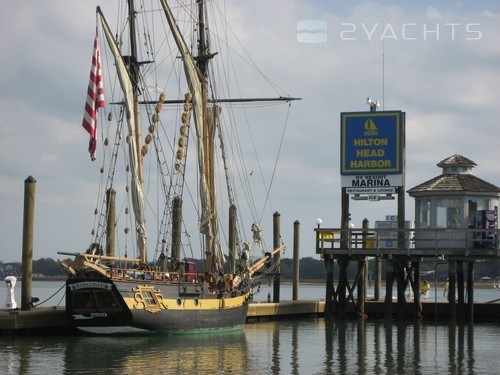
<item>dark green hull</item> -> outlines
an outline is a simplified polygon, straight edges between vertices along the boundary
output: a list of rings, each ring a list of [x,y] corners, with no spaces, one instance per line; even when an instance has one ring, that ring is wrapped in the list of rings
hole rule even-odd
[[[151,281],[121,280],[113,280],[105,278],[85,279],[73,278],[67,280],[66,308],[69,319],[80,329],[93,333],[100,333],[153,332],[174,334],[191,332],[233,329],[242,327],[245,323],[248,309],[248,295],[213,294],[208,291],[207,285],[189,282],[181,283],[156,283]]]

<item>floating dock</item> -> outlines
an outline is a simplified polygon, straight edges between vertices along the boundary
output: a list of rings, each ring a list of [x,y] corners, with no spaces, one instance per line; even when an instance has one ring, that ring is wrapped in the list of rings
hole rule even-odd
[[[67,319],[64,307],[50,308],[37,307],[30,310],[12,310],[0,309],[0,335],[35,333],[44,334],[72,334],[77,332]],[[299,300],[297,301],[283,301],[279,303],[250,303],[247,318],[247,323],[266,321],[306,318],[324,317],[325,307],[325,301]],[[474,322],[500,322],[500,304],[498,300],[490,303],[474,303]],[[422,303],[423,311],[422,320],[447,320],[448,316],[449,303],[443,302],[436,303],[430,301]],[[362,318],[367,319],[385,319],[385,301],[366,301],[365,306],[365,313]],[[354,307],[350,305],[347,309],[348,317],[359,318],[354,311]],[[393,306],[395,312],[397,305],[394,301]]]
[[[325,309],[325,302],[323,301],[297,300],[299,301],[285,301],[278,303],[267,303],[263,302],[259,303],[250,303],[247,315],[247,322],[266,320],[286,319],[294,317],[315,316],[323,316]]]
[[[247,322],[263,321],[309,317],[323,317],[325,310],[325,301],[318,301],[300,300],[298,301],[285,301],[278,303],[250,303],[249,310],[247,316]],[[474,304],[474,321],[481,322],[500,322],[500,304],[498,300],[493,302],[477,303]],[[449,316],[449,303],[445,302],[439,302],[427,301],[422,303],[423,312],[422,317],[423,320],[448,320]],[[364,319],[385,319],[385,301],[366,301],[365,306]],[[354,318],[358,317],[353,305],[349,304],[346,308],[346,312],[349,317]],[[393,301],[393,311],[397,313],[397,302]],[[412,302],[408,302],[408,306],[412,306]]]
[[[29,310],[24,310],[16,309],[14,310],[0,309],[0,334],[27,333],[64,333],[62,332],[70,333],[72,329],[69,321],[66,316],[65,307],[53,308],[36,307]]]

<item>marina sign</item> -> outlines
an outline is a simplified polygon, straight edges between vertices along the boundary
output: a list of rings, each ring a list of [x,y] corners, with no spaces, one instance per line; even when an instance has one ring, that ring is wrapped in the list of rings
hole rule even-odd
[[[368,175],[347,175],[341,176],[341,181],[342,187],[347,188],[347,193],[352,194],[384,194],[395,193],[395,188],[403,185],[403,180],[402,175],[382,174],[370,174]]]
[[[395,188],[393,187],[390,187],[386,188],[347,188],[346,191],[349,194],[394,194],[395,192]]]
[[[363,112],[341,113],[341,175],[395,174],[403,175],[404,137],[404,121],[405,113],[400,111],[383,111],[379,112]]]

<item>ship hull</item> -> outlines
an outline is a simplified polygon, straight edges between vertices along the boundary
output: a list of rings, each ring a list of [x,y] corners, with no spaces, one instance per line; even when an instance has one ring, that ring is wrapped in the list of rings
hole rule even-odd
[[[104,278],[89,279],[85,278],[73,278],[67,280],[66,291],[66,308],[68,317],[73,324],[83,331],[98,334],[109,334],[150,332],[174,334],[204,331],[238,329],[244,326],[248,308],[248,294],[211,293],[206,284],[188,282],[174,283],[158,283],[153,281],[115,280]]]

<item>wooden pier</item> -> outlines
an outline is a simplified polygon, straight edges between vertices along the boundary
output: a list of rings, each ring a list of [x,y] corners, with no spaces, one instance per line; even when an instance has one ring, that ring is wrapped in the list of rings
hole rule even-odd
[[[380,229],[364,226],[363,230],[348,228],[316,228],[316,253],[323,257],[327,269],[325,314],[342,318],[353,309],[360,317],[367,313],[366,287],[367,283],[367,261],[368,257],[377,259],[376,282],[380,286],[382,262],[386,262],[384,311],[386,319],[398,318],[403,319],[411,317],[421,319],[426,312],[423,307],[428,304],[420,301],[420,264],[423,259],[433,260],[440,264],[448,264],[449,302],[445,304],[451,322],[457,319],[473,321],[478,318],[479,312],[474,302],[474,267],[476,261],[493,260],[500,260],[499,229],[423,229],[403,228],[400,224],[400,228]],[[357,273],[354,280],[348,280],[347,269],[351,262],[357,266]],[[334,286],[333,275],[333,261],[337,261],[339,268],[338,284]],[[393,285],[396,281],[397,287],[396,305],[393,302]],[[407,288],[415,299],[409,303],[406,298]],[[387,246],[387,238],[393,238],[393,246]]]
[[[37,307],[26,311],[0,309],[0,336],[33,334],[46,335],[78,334],[77,328],[72,327],[66,316],[64,307],[50,308]],[[325,301],[309,300],[297,300],[295,301],[283,301],[279,303],[250,303],[247,318],[247,323],[306,318],[321,318],[325,316]],[[364,315],[360,317],[353,305],[349,305],[346,310],[346,316],[355,319],[365,319],[369,320],[384,319],[386,305],[384,301],[366,301]],[[448,303],[427,301],[422,303],[422,319],[426,321],[446,321],[448,317]],[[474,303],[475,321],[486,322],[500,322],[500,303]],[[397,310],[397,302],[393,302],[393,309]]]
[[[65,307],[53,308],[36,307],[29,310],[22,310],[18,309],[12,310],[0,309],[0,335],[18,334],[30,334],[34,333],[49,334],[71,333],[73,330],[66,316]]]
[[[299,300],[297,301],[285,301],[278,303],[251,303],[249,309],[247,317],[247,322],[282,320],[311,317],[324,317],[325,313],[325,301],[319,301]],[[364,315],[359,316],[354,305],[348,305],[346,309],[346,316],[353,319],[359,318],[368,320],[385,319],[385,311],[386,305],[385,301],[366,301],[365,306]],[[449,314],[447,302],[439,302],[427,301],[422,303],[422,320],[429,321],[447,321]],[[500,303],[474,303],[475,315],[475,321],[482,322],[500,322]],[[397,301],[393,302],[394,312],[397,308]]]
[[[247,315],[247,322],[266,320],[272,320],[287,319],[299,317],[318,316],[323,316],[325,309],[325,301],[299,300],[295,301],[283,301],[279,303],[267,303],[263,302],[259,303],[250,303]]]

